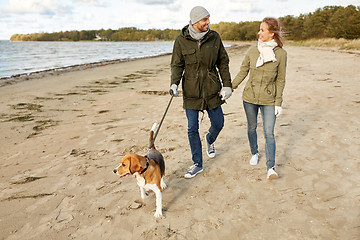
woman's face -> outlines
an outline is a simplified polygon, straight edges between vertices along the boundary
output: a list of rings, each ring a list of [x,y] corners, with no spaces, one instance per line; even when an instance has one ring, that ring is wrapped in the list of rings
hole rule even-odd
[[[274,33],[270,32],[268,29],[268,24],[264,22],[263,21],[260,25],[260,29],[258,33],[259,37],[259,41],[260,40],[263,42],[267,42],[273,39],[274,37]]]

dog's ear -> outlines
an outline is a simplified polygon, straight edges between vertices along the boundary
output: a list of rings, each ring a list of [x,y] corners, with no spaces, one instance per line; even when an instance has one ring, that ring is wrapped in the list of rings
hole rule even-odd
[[[131,174],[135,174],[133,173],[138,172],[140,171],[142,166],[141,167],[140,159],[136,156],[132,156],[131,158],[130,165],[129,169]]]

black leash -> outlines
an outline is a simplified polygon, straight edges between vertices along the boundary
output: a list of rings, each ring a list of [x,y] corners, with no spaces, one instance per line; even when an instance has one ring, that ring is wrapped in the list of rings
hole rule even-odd
[[[173,99],[174,95],[170,93],[171,95],[171,97],[166,109],[164,114],[157,129],[153,139],[150,146],[149,145],[149,149],[152,149],[153,146],[156,138],[160,129],[161,126],[166,115],[171,103]]]

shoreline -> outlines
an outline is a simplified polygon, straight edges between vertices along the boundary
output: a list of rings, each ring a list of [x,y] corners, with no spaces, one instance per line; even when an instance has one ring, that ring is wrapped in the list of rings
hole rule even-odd
[[[62,67],[54,68],[38,71],[13,75],[9,77],[4,77],[0,78],[0,87],[15,84],[19,82],[33,79],[37,79],[45,77],[49,75],[58,75],[67,72],[79,71],[91,68],[94,68],[112,64],[116,64],[126,62],[139,60],[144,59],[154,58],[164,56],[171,55],[171,53],[164,53],[166,54],[161,54],[154,56],[150,56],[134,58],[129,58],[110,60],[95,62],[80,64],[73,65]]]
[[[173,53],[165,53],[151,56],[128,58],[110,60],[100,61],[88,63],[78,64],[67,66],[55,68],[45,69],[46,70],[35,71],[27,73],[16,74],[11,76],[5,77],[0,77],[0,87],[15,84],[19,82],[33,79],[37,79],[51,75],[58,75],[66,72],[79,71],[84,70],[90,68],[94,68],[103,66],[107,65],[139,60],[153,58],[170,55]],[[247,46],[253,43],[251,42],[238,42],[224,41],[224,44],[228,44],[227,49],[238,46]],[[169,41],[146,41],[149,42],[171,42]],[[131,41],[128,42],[132,43]],[[83,41],[86,42],[88,41]]]
[[[36,71],[27,73],[16,74],[8,77],[0,77],[0,88],[6,86],[16,84],[16,83],[29,80],[42,78],[50,75],[58,75],[63,73],[76,71],[80,71],[91,68],[95,68],[107,65],[139,60],[144,59],[148,59],[155,58],[163,56],[171,55],[173,53],[166,53],[153,56],[140,57],[134,58],[129,58],[109,60],[73,65]],[[291,43],[283,47],[300,47],[308,48],[316,50],[336,52],[360,55],[360,50],[343,50],[336,47],[328,47],[306,46],[295,46]],[[238,47],[242,47],[252,45],[257,43],[253,41],[246,42],[242,41],[225,41],[222,43],[230,45],[225,49],[229,49]]]
[[[81,71],[86,69],[99,67],[111,64],[116,64],[126,62],[139,60],[144,59],[149,59],[164,56],[170,55],[173,53],[166,53],[153,56],[140,57],[134,58],[129,58],[109,60],[73,65],[36,71],[27,73],[16,74],[8,77],[0,77],[0,88],[6,86],[29,80],[42,78],[50,75],[58,75],[63,73],[77,71]],[[360,55],[360,51],[354,50],[342,50],[336,47],[328,47],[306,46],[295,46],[291,43],[283,47],[300,47],[309,48],[317,50],[326,51],[339,52],[351,54]],[[228,44],[227,49],[252,45],[257,43],[254,41],[247,41],[249,42],[241,41],[223,41],[224,44]]]

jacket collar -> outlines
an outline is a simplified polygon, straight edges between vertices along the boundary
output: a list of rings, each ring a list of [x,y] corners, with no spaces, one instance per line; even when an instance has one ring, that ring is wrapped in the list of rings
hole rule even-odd
[[[181,31],[181,36],[182,36],[187,39],[189,40],[196,41],[198,41],[193,38],[192,38],[189,32],[189,25],[185,25]],[[210,29],[201,41],[202,42],[206,41],[210,35],[213,31]]]

